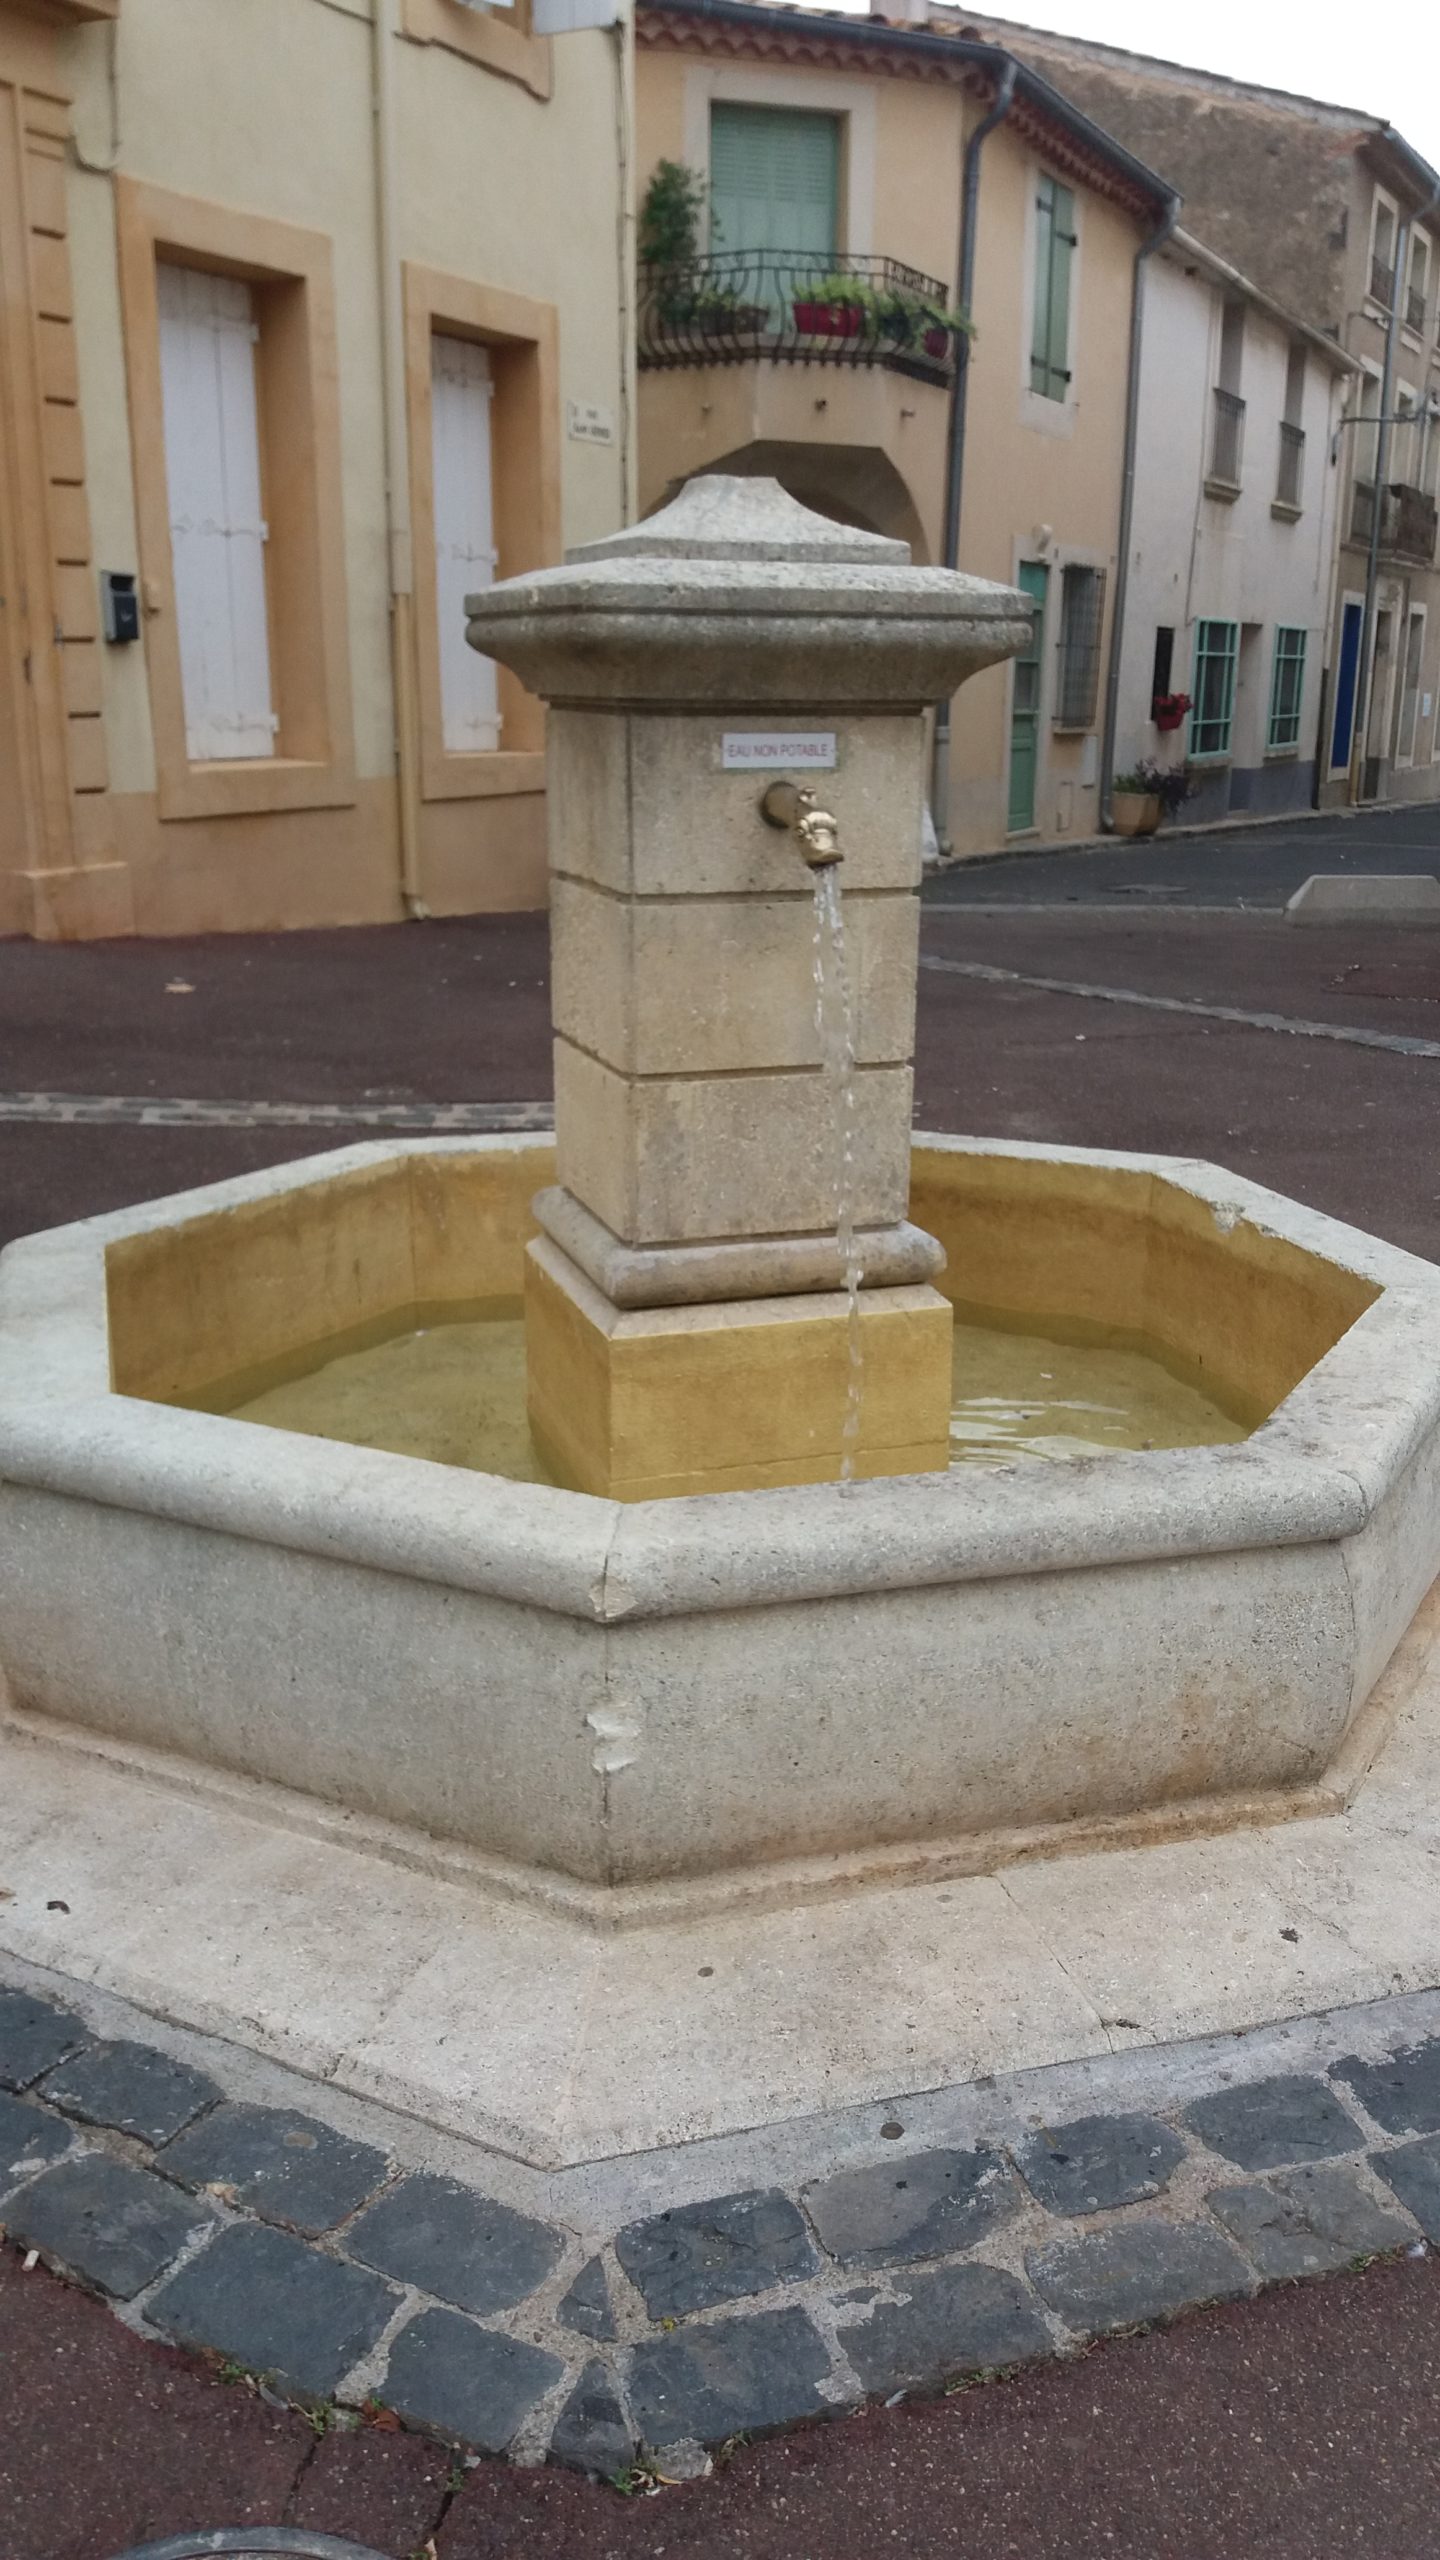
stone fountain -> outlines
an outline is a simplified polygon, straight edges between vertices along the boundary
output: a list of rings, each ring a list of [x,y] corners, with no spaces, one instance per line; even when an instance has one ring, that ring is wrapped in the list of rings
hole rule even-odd
[[[658,519],[475,600],[470,637],[549,700],[556,1046],[556,1143],[526,1136],[364,1145],[26,1240],[0,1263],[0,1663],[15,1728],[85,1735],[190,1789],[243,1787],[260,1817],[302,1826],[329,1807],[351,1841],[602,1925],[991,1867],[1021,1854],[1333,1807],[1366,1752],[1365,1702],[1440,1563],[1440,1274],[1212,1166],[910,1132],[925,706],[1023,642],[1025,601],[814,517],[762,482],[699,482]],[[951,1346],[988,1333],[1140,1357],[1212,1400],[1214,1431],[1050,1464],[950,1465]],[[525,1434],[517,1309],[523,1298],[532,1459],[469,1463],[244,1419],[282,1382],[510,1310],[517,1447]]]

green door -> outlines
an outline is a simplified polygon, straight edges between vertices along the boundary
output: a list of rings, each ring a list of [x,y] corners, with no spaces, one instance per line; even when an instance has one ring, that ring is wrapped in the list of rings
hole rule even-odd
[[[839,119],[820,113],[717,103],[712,108],[711,131],[712,248],[727,252],[756,251],[813,259],[820,274],[832,267],[837,247]]]
[[[1049,571],[1043,563],[1021,562],[1018,573],[1017,585],[1036,600],[1032,634],[1024,651],[1013,662],[1008,819],[1009,832],[1016,833],[1034,828],[1040,728],[1040,706],[1044,620]]]

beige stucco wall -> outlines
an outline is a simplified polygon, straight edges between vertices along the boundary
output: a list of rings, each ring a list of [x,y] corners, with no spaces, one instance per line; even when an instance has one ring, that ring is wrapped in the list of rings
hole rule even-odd
[[[1047,561],[1058,615],[1059,570],[1067,559],[1106,569],[1113,595],[1131,287],[1139,223],[1077,185],[1078,250],[1073,283],[1072,395],[1065,405],[1033,398],[1029,385],[1034,199],[1041,162],[1024,140],[1002,126],[984,146],[960,566],[1009,584],[1022,557]],[[756,362],[641,373],[639,391],[641,508],[657,505],[674,482],[706,467],[772,468],[804,499],[912,538],[919,558],[939,556],[949,399],[945,389],[875,369]],[[840,225],[842,250],[897,258],[955,288],[964,140],[983,108],[946,83],[713,60],[640,43],[636,66],[638,191],[662,156],[705,168],[710,104],[717,98],[822,109],[845,116]],[[1011,675],[1003,668],[974,679],[957,701],[951,822],[958,852],[989,850],[1006,841]],[[1048,718],[1057,622],[1051,619],[1035,816],[1039,833],[1089,832],[1098,814],[1098,736],[1055,735]]]
[[[348,808],[162,822],[155,807],[156,764],[145,648],[103,651],[104,713],[117,843],[133,874],[136,922],[151,931],[368,918],[399,914],[395,731],[388,592],[370,10],[362,0],[127,0],[118,27],[118,170],[125,177],[325,234],[333,249],[356,798]],[[554,40],[549,98],[441,43],[396,39],[400,256],[553,309],[558,314],[560,526],[567,543],[611,529],[625,514],[621,342],[616,239],[620,182],[613,38],[594,31]],[[139,567],[125,334],[117,273],[116,191],[111,175],[73,166],[67,185],[93,558],[100,568]],[[443,907],[531,904],[543,897],[543,794],[426,802],[421,825]],[[109,30],[94,25],[63,34],[57,45],[82,153],[110,156]],[[599,404],[616,423],[613,443],[582,443],[564,434],[565,401]]]

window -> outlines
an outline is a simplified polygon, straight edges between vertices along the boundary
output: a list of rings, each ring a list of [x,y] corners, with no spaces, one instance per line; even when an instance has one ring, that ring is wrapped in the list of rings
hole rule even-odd
[[[328,236],[121,177],[116,182],[117,227],[141,576],[152,607],[145,634],[159,816],[166,821],[352,805],[355,792],[332,252]]]
[[[1191,725],[1191,751],[1195,756],[1226,755],[1230,750],[1234,708],[1238,647],[1238,627],[1234,623],[1203,619],[1196,626],[1196,670],[1193,690],[1194,704]]]
[[[258,335],[251,287],[243,280],[161,261],[157,269],[165,454],[187,752],[194,762],[271,756],[275,753],[265,560],[268,531],[263,512],[255,354]]]
[[[1369,287],[1372,298],[1380,302],[1387,310],[1391,307],[1396,281],[1395,273],[1398,226],[1397,209],[1392,201],[1377,190],[1372,213],[1371,254]]]
[[[1104,571],[1074,564],[1062,568],[1062,583],[1057,686],[1053,723],[1056,728],[1085,729],[1094,723],[1098,692],[1105,585]]]
[[[1412,232],[1409,253],[1409,269],[1405,316],[1406,325],[1411,332],[1424,336],[1427,316],[1429,268],[1429,239],[1422,231]]]
[[[1153,661],[1151,697],[1152,703],[1171,695],[1175,631],[1173,626],[1157,626]]]
[[[492,371],[488,350],[482,345],[437,331],[432,338],[432,423],[436,591],[443,742],[447,753],[490,751],[499,745],[498,671],[495,662],[469,646],[466,635],[465,597],[493,584],[496,571],[491,425]]]
[[[1208,481],[1218,491],[1231,496],[1240,489],[1246,405],[1241,393],[1246,316],[1244,304],[1233,302],[1223,306],[1217,380],[1213,393],[1212,439]]]
[[[424,804],[540,794],[544,786],[544,708],[511,672],[470,648],[465,636],[464,597],[493,583],[560,559],[561,414],[557,316],[554,307],[407,260],[404,267],[407,414],[414,551],[414,640],[419,712],[421,797]]]
[[[1304,346],[1295,342],[1289,350],[1283,415],[1279,431],[1279,451],[1274,505],[1277,510],[1299,514],[1302,507],[1305,441],[1303,422],[1307,358]]]
[[[772,251],[813,259],[822,270],[833,264],[838,245],[839,119],[819,112],[716,103],[711,110],[710,157],[712,247],[725,251]]]
[[[1065,401],[1072,377],[1069,368],[1070,303],[1073,255],[1076,247],[1075,200],[1072,192],[1047,175],[1040,176],[1037,199],[1036,257],[1030,381],[1032,391],[1051,400]]]
[[[1303,627],[1277,626],[1272,677],[1267,744],[1269,750],[1277,752],[1296,748],[1299,744],[1308,632]]]
[[[1397,763],[1412,765],[1415,759],[1426,624],[1426,612],[1424,606],[1412,606],[1408,617],[1402,666],[1401,697],[1396,749]]]

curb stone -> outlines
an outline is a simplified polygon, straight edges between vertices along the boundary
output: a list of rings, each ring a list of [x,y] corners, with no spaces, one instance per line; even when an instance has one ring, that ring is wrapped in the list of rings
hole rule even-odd
[[[1157,2096],[1157,2049],[1114,2056],[1103,2104],[1048,2120],[1027,2093],[999,2136],[907,2149],[892,2107],[838,2169],[758,2182],[579,2228],[560,2206],[528,2213],[486,2190],[484,2152],[472,2180],[442,2176],[393,2156],[402,2121],[353,2102],[344,2120],[380,2136],[356,2140],[299,2105],[260,2105],[230,2084],[252,2058],[192,2037],[204,2070],[135,2034],[103,2037],[60,2000],[0,1984],[0,2227],[10,2242],[106,2298],[136,2332],[212,2352],[311,2402],[389,2405],[407,2424],[468,2450],[619,2476],[642,2454],[678,2463],[699,2447],[1075,2351],[1095,2337],[1440,2238],[1440,2004],[1397,2000],[1371,2008],[1389,2048],[1349,2049],[1346,2014],[1328,2022],[1308,2068],[1243,2077],[1247,2038],[1216,2039]],[[663,2196],[658,2169],[637,2191]],[[1247,2040],[1263,2060],[1271,2030]],[[927,2100],[920,2125],[944,2119]]]

